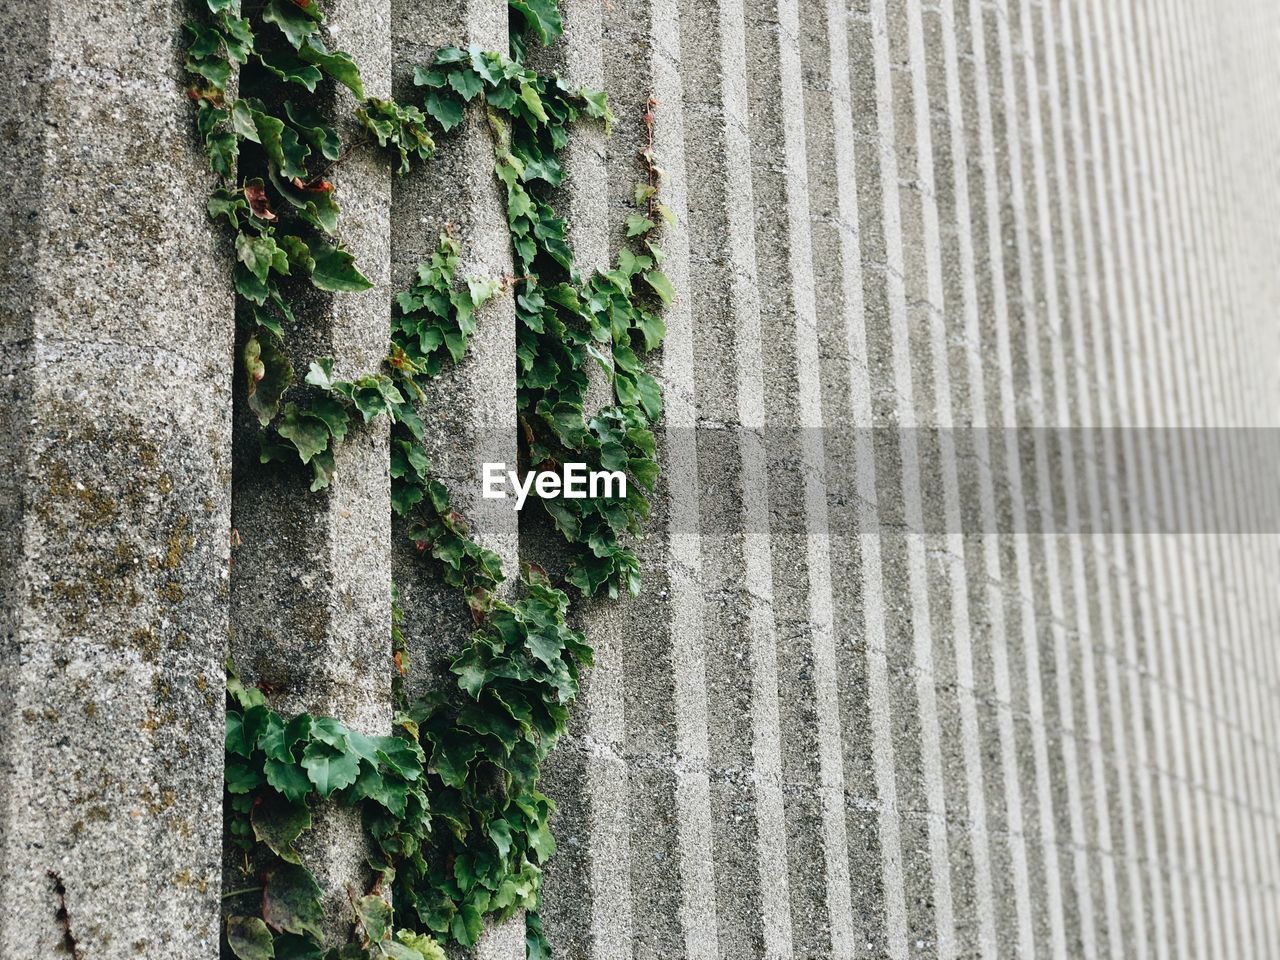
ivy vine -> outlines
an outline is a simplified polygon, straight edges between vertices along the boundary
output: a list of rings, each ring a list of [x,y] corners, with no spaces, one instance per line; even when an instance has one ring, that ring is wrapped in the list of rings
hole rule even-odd
[[[541,763],[567,728],[568,710],[593,653],[583,634],[569,627],[569,597],[538,568],[525,566],[512,596],[498,595],[505,576],[500,558],[474,541],[421,446],[427,430],[423,385],[449,365],[463,362],[483,304],[510,291],[517,318],[517,392],[522,464],[548,470],[570,461],[629,474],[625,499],[539,500],[566,544],[566,582],[583,595],[638,593],[641,572],[628,540],[639,533],[658,471],[652,427],[662,410],[660,389],[640,358],[665,336],[660,310],[674,295],[655,236],[665,210],[650,137],[624,247],[612,269],[583,278],[549,195],[564,179],[559,156],[579,118],[613,122],[605,95],[532,70],[522,62],[529,42],[552,43],[562,28],[552,0],[510,0],[512,55],[447,46],[414,73],[423,106],[365,97],[358,67],[347,53],[329,50],[320,37],[324,18],[313,0],[271,0],[249,12],[235,0],[206,0],[207,11],[187,26],[197,126],[214,172],[235,184],[213,191],[207,209],[234,232],[235,274],[249,405],[260,421],[262,461],[298,460],[311,467],[313,492],[330,484],[336,448],[352,429],[386,415],[391,423],[392,504],[421,552],[435,559],[477,626],[451,665],[457,690],[409,703],[404,692],[409,663],[400,608],[393,603],[391,640],[397,708],[391,735],[370,738],[327,717],[283,717],[228,667],[225,807],[229,842],[243,850],[243,873],[253,882],[226,894],[225,946],[238,958],[438,960],[442,941],[472,946],[487,918],[502,920],[526,910],[529,957],[550,955],[537,915],[542,866],[554,850],[550,800],[537,789]],[[328,173],[362,143],[344,148],[335,127],[302,96],[334,82],[346,86],[358,101],[353,114],[369,141],[396,155],[402,175],[436,150],[432,130],[446,137],[471,107],[485,110],[495,143],[495,174],[504,187],[515,278],[457,277],[460,241],[446,232],[394,306],[388,355],[380,369],[351,380],[335,379],[333,358],[316,358],[299,385],[283,344],[297,322],[283,278],[306,277],[317,289],[340,294],[372,287],[338,237],[339,207]],[[352,942],[337,949],[323,946],[321,891],[294,848],[322,801],[359,810],[374,852],[375,882],[365,896],[351,898]],[[613,402],[594,412],[586,407],[590,367],[611,383]],[[644,115],[652,133],[652,99]],[[235,75],[240,95],[227,95]]]

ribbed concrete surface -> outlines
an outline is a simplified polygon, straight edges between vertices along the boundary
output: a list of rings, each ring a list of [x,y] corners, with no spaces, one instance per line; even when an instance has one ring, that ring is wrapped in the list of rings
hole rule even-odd
[[[641,555],[647,582],[641,598],[574,611],[599,651],[567,740],[547,767],[561,852],[546,872],[544,926],[564,960],[816,960],[820,958],[1272,958],[1280,955],[1280,496],[1259,429],[1280,428],[1280,59],[1280,8],[1263,0],[562,0],[567,38],[538,63],[608,89],[619,120],[611,138],[586,132],[572,142],[561,198],[583,264],[608,262],[638,178],[645,103],[655,100],[655,145],[678,224],[664,238],[678,301],[667,311],[668,343],[653,364],[667,395],[659,448],[664,470]],[[147,0],[132,33],[103,18],[47,18],[35,0],[0,14],[10,98],[0,148],[14,175],[0,194],[8,237],[3,272],[0,671],[0,954],[22,960],[63,950],[69,917],[83,958],[212,957],[218,921],[219,667],[227,623],[243,671],[284,689],[284,706],[325,710],[372,731],[390,723],[385,640],[392,573],[401,590],[420,688],[433,684],[470,623],[389,521],[385,434],[347,442],[333,490],[311,500],[258,473],[230,400],[232,299],[212,230],[197,232],[204,186],[179,92],[176,7]],[[396,180],[376,161],[352,162],[338,178],[348,238],[377,290],[351,298],[316,298],[303,354],[336,352],[353,372],[374,363],[386,338],[390,298],[450,222],[464,245],[467,273],[511,271],[484,120],[476,112],[422,172]],[[477,504],[476,461],[515,459],[515,368],[511,307],[487,306],[468,362],[432,386],[436,463],[464,510]],[[443,42],[507,43],[502,0],[330,0],[334,34],[360,56],[372,92],[412,98],[411,70]],[[536,517],[502,511],[477,524],[476,535],[507,558],[546,561],[556,541]],[[334,818],[314,838],[333,899],[364,872],[357,824]],[[521,956],[519,920],[489,933],[481,956]],[[232,523],[242,543],[226,576]],[[263,569],[292,599],[263,591]]]
[[[661,369],[668,394],[667,479],[645,556],[652,572],[590,709],[610,716],[608,748],[583,724],[586,761],[624,778],[566,780],[562,820],[588,869],[547,885],[552,938],[567,957],[1269,957],[1277,952],[1275,561],[1274,499],[1264,484],[1240,486],[1239,475],[1261,466],[1244,435],[1200,430],[1014,430],[1001,428],[1274,427],[1277,413],[1275,176],[1267,161],[1276,134],[1268,46],[1278,15],[1258,4],[1139,4],[1106,0],[824,4],[783,0],[626,1],[604,9],[605,78],[624,124],[605,148],[612,195],[624,195],[633,176],[634,117],[652,91],[663,162],[675,173],[677,304]]]

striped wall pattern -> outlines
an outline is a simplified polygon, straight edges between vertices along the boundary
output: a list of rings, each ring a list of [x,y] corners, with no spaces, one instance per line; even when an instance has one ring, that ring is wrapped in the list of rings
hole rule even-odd
[[[546,873],[544,925],[563,960],[846,960],[850,958],[1270,958],[1280,952],[1280,490],[1234,479],[1258,466],[1248,433],[1163,427],[1280,427],[1280,56],[1280,6],[1253,0],[561,0],[567,36],[537,64],[609,91],[619,120],[611,137],[586,129],[570,146],[561,198],[582,263],[603,265],[621,240],[651,97],[656,154],[667,173],[669,275],[678,291],[657,368],[668,403],[641,598],[576,608],[599,656],[566,741],[548,764],[560,851]],[[4,241],[0,448],[0,957],[216,957],[221,882],[221,667],[228,644],[247,679],[272,683],[287,708],[328,712],[369,733],[390,727],[386,640],[392,578],[400,589],[421,690],[437,683],[468,622],[390,520],[385,431],[345,443],[332,492],[307,498],[300,479],[264,477],[252,461],[250,419],[232,402],[233,306],[223,238],[201,224],[207,181],[178,92],[179,3],[106,1],[103,17],[73,16],[52,0],[24,0],[0,11]],[[463,239],[468,271],[511,270],[484,120],[472,115],[424,172],[400,180],[372,160],[339,170],[346,238],[377,287],[359,298],[316,298],[294,362],[328,351],[363,371],[386,342],[391,299],[448,221]],[[515,460],[513,311],[487,306],[470,361],[431,388],[441,427],[431,454],[461,503],[475,505],[478,460]],[[412,68],[444,42],[506,43],[503,0],[329,0],[333,37],[360,58],[372,93],[411,96]],[[366,876],[358,824],[334,816],[309,838],[340,939],[346,885]],[[474,533],[506,558],[554,565],[554,536],[536,516],[487,514]],[[525,951],[519,921],[488,931],[478,957],[517,960]]]

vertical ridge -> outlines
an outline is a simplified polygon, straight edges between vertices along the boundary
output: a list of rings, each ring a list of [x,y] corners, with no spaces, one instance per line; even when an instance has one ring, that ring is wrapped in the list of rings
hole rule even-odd
[[[778,629],[779,688],[788,879],[794,953],[803,956],[853,956],[853,928],[844,805],[844,779],[840,753],[842,738],[838,702],[823,409],[819,378],[815,296],[809,216],[804,85],[801,68],[799,7],[793,0],[774,2],[748,2],[746,44],[754,68],[747,77],[758,270],[783,274],[783,283],[761,286],[761,334],[770,503],[773,518],[787,518],[786,524],[771,523],[773,582]]]
[[[713,745],[711,791],[719,947],[723,956],[758,955],[781,960],[792,951],[788,881],[771,866],[785,861],[775,616],[768,517],[769,487],[764,462],[760,313],[757,282],[745,66],[744,12],[739,0],[689,0],[681,6],[684,77],[702,96],[686,111],[686,161],[701,174],[689,185],[692,308],[702,332],[695,346],[695,381],[698,393],[700,507],[702,512],[704,589],[710,601],[705,608],[703,640],[708,652],[709,724]]]

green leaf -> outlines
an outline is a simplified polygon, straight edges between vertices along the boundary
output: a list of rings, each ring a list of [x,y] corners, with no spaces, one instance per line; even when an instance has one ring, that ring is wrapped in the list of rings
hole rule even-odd
[[[219,90],[224,89],[230,77],[231,65],[229,61],[221,57],[214,56],[204,58],[188,57],[184,66],[188,71],[203,77]]]
[[[261,426],[266,427],[278,412],[281,399],[293,380],[294,372],[288,357],[277,346],[274,336],[268,335],[261,338],[254,336],[247,341],[244,350],[244,360],[248,383],[247,397],[250,408],[256,415]]]
[[[607,94],[603,91],[584,88],[579,91],[579,95],[584,102],[588,116],[605,121],[605,134],[609,135],[614,117],[608,105]]]
[[[450,923],[449,931],[454,940],[463,947],[471,947],[476,943],[483,928],[481,915],[474,907],[468,904],[463,904]]]
[[[237,795],[246,794],[255,789],[263,783],[263,775],[259,770],[245,762],[228,758],[224,768],[224,783],[228,792]]]
[[[255,40],[251,27],[248,20],[233,16],[223,17],[223,40],[228,56],[234,61],[240,64],[247,63],[249,54],[253,52]]]
[[[310,153],[310,148],[300,141],[296,131],[277,118],[255,109],[252,114],[256,129],[264,151],[270,161],[283,177],[290,179],[297,178],[305,179],[308,175],[305,163],[306,158]]]
[[[396,940],[407,947],[417,952],[422,960],[446,960],[446,955],[440,944],[428,934],[414,932],[404,929],[396,931]]]
[[[417,86],[427,86],[433,88],[438,88],[444,86],[447,81],[447,77],[444,71],[417,66],[414,72],[414,84]]]
[[[323,44],[313,36],[298,51],[302,59],[317,66],[333,79],[347,87],[358,100],[365,100],[365,94],[358,66],[350,55],[342,51],[328,52]]]
[[[335,382],[333,376],[334,361],[332,357],[321,357],[310,364],[308,373],[305,378],[305,382],[326,391],[330,391],[334,389]]]
[[[334,440],[341,442],[345,438],[350,422],[350,416],[348,409],[340,399],[330,396],[316,397],[309,410],[313,415],[322,420],[328,428]]]
[[[555,633],[550,631],[530,630],[527,639],[527,645],[531,654],[549,667],[554,667],[560,659],[560,655],[563,650],[563,644]]]
[[[454,94],[433,90],[426,98],[425,107],[428,114],[447,132],[462,122],[464,116],[463,105]]]
[[[676,293],[671,283],[664,273],[658,270],[651,270],[642,277],[660,298],[664,304],[668,305],[675,299]]]
[[[313,473],[313,479],[309,488],[312,493],[328,487],[336,470],[336,466],[332,449],[326,449],[312,458],[310,463]]]
[[[228,131],[212,133],[206,137],[206,150],[213,172],[224,177],[232,175],[238,156],[238,140],[234,134]]]
[[[317,149],[327,160],[336,161],[340,155],[340,139],[336,130],[317,112],[307,107],[297,106],[287,100],[284,105],[286,114],[293,125],[309,143]]]
[[[210,217],[216,220],[219,216],[225,216],[233,229],[239,230],[239,217],[249,215],[249,206],[244,197],[242,192],[219,189],[212,194],[207,202],[207,209]]]
[[[287,763],[269,758],[264,765],[265,780],[272,788],[292,801],[300,801],[312,792],[313,786],[305,771],[293,763]]]
[[[536,119],[545,124],[550,122],[536,87],[532,83],[520,82],[520,99]]]
[[[641,403],[650,419],[656,419],[661,415],[662,405],[661,387],[653,377],[642,372],[636,378],[636,386],[640,396]]]
[[[467,277],[467,285],[473,308],[477,309],[494,296],[500,288],[500,282],[497,278],[486,276],[473,276]]]
[[[392,923],[392,909],[390,903],[377,894],[369,894],[355,902],[356,919],[364,931],[366,939],[372,943],[379,943],[390,934]]]
[[[526,960],[552,960],[552,953],[544,935],[540,920],[537,915],[531,912],[526,916]]]
[[[264,843],[280,858],[291,863],[301,863],[292,845],[302,833],[311,827],[311,815],[305,801],[293,801],[278,794],[267,794],[255,805],[251,814],[251,821],[255,838]]]
[[[346,751],[351,749],[351,732],[339,721],[331,717],[320,717],[313,720],[313,735],[315,739],[330,746],[339,751]]]
[[[415,484],[397,480],[393,480],[391,490],[391,504],[397,516],[407,516],[418,503],[422,501],[423,495],[422,489]]]
[[[418,743],[398,736],[382,736],[373,740],[377,750],[377,759],[392,769],[400,776],[409,781],[417,780],[422,774],[424,758],[422,749]]]
[[[288,274],[288,260],[285,252],[278,247],[271,236],[241,233],[236,236],[235,246],[238,258],[252,273],[265,283],[269,273],[273,269],[282,274]]]
[[[246,687],[239,678],[230,662],[228,662],[226,687],[228,695],[246,711],[259,706],[266,706],[266,699],[261,690],[255,687]]]
[[[268,758],[287,763],[295,762],[294,748],[297,743],[309,737],[312,725],[311,717],[306,714],[299,714],[286,724],[277,716],[273,714],[274,723],[269,723],[266,731],[259,737],[258,744]]]
[[[359,775],[359,759],[351,754],[339,752],[322,743],[312,742],[306,747],[301,765],[306,769],[309,778],[323,797],[327,799],[336,791],[349,786],[355,782]]]
[[[264,67],[282,80],[302,86],[310,92],[314,92],[324,75],[317,66],[303,59],[292,51],[284,49],[266,53],[258,52],[258,59]]]
[[[278,931],[312,936],[319,940],[325,936],[322,927],[324,916],[320,889],[311,873],[301,866],[285,863],[277,866],[267,874],[263,890],[263,918],[269,926]]]
[[[261,15],[265,22],[276,24],[293,47],[299,48],[305,39],[315,33],[319,28],[318,16],[310,11],[319,9],[314,2],[305,10],[290,0],[268,0]]]
[[[654,229],[656,225],[653,221],[646,217],[636,214],[628,215],[626,222],[627,230],[627,236],[632,237],[645,234]]]
[[[482,92],[484,85],[482,78],[472,70],[458,69],[448,73],[448,83],[464,100],[469,101]]]
[[[461,788],[467,783],[469,763],[484,750],[481,744],[472,740],[436,741],[432,752],[431,769],[439,775],[446,785]]]
[[[274,939],[264,921],[256,917],[228,917],[226,933],[228,945],[238,960],[275,960]]]
[[[192,39],[187,48],[188,55],[197,58],[205,58],[215,54],[222,48],[222,38],[220,33],[206,24],[196,21],[186,21],[183,25],[184,29],[191,35]]]
[[[556,0],[508,0],[508,7],[524,15],[529,28],[533,30],[541,44],[545,46],[551,43],[563,33],[563,23]]]
[[[325,951],[314,938],[285,933],[276,937],[276,960],[332,960],[333,955]]]
[[[488,828],[489,835],[502,858],[506,858],[511,847],[512,839],[511,826],[506,820],[498,819],[490,822]]]
[[[312,275],[312,282],[319,289],[334,292],[360,292],[372,288],[374,284],[355,267],[353,255],[342,247],[335,247],[318,238],[310,242],[309,246],[315,262]]]
[[[329,443],[330,433],[324,421],[302,410],[295,403],[289,403],[286,407],[278,432],[284,438],[293,444],[303,463],[308,463],[316,455],[327,449]]]

